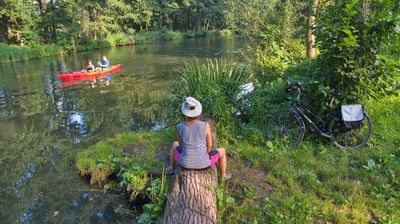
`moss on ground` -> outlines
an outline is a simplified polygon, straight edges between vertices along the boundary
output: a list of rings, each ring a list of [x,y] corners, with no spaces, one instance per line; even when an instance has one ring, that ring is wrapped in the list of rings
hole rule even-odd
[[[120,162],[123,160],[135,161],[133,160],[145,161],[154,165],[156,165],[151,167],[151,171],[161,173],[162,168],[162,164],[158,161],[154,159],[156,151],[165,149],[166,145],[169,145],[174,136],[174,132],[169,130],[157,132],[123,133],[118,135],[113,138],[102,141],[78,153],[76,161],[76,166],[82,176],[89,175],[91,179],[91,184],[104,184],[111,175],[119,172],[122,167],[130,165],[125,162]],[[123,155],[124,149],[127,151],[127,155]]]

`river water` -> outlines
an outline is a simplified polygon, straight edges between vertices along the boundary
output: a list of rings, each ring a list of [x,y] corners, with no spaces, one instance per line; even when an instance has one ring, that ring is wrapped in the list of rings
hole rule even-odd
[[[240,58],[239,50],[244,44],[242,40],[235,39],[203,38],[168,42],[163,44],[141,45],[99,50],[61,57],[50,57],[20,63],[0,64],[0,223],[113,223],[117,222],[113,215],[117,210],[134,219],[126,199],[120,194],[107,193],[89,186],[86,180],[79,177],[74,162],[76,153],[100,140],[122,132],[144,130],[156,130],[165,126],[162,118],[163,112],[158,103],[162,96],[167,93],[173,81],[177,79],[185,61],[208,58],[220,57],[236,61]],[[109,83],[102,79],[94,83],[84,81],[61,89],[62,82],[56,75],[61,72],[80,70],[88,59],[97,61],[102,55],[107,55],[112,64],[121,63],[124,67],[117,73],[112,75]]]

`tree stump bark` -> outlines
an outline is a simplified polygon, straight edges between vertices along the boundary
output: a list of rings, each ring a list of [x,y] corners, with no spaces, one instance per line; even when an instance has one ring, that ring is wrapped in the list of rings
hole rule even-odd
[[[164,213],[163,224],[217,224],[217,199],[216,190],[218,183],[216,169],[194,170],[188,170],[184,169],[180,166],[178,166],[175,173],[173,186],[167,198],[167,202]]]

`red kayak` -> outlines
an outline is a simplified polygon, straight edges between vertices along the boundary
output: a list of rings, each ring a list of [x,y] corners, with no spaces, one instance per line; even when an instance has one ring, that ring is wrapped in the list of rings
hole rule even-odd
[[[80,72],[66,73],[60,74],[58,75],[60,79],[64,80],[75,79],[85,79],[96,76],[105,74],[111,72],[116,72],[120,70],[122,66],[121,64],[116,64],[118,65],[113,65],[108,68],[102,69],[104,70],[99,70],[87,72],[87,71]]]
[[[102,75],[94,76],[88,76],[83,78],[77,79],[73,79],[63,80],[60,86],[62,88],[64,88],[78,84],[90,81],[93,81],[93,79],[97,79],[106,77],[108,75],[106,74],[100,74]]]

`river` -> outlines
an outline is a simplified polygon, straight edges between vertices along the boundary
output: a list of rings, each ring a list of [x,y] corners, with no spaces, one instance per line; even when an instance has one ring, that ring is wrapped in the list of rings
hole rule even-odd
[[[241,39],[201,38],[167,42],[163,44],[140,45],[98,50],[60,57],[50,57],[18,63],[0,64],[0,223],[112,223],[116,221],[112,214],[116,211],[125,212],[130,216],[130,206],[121,194],[108,193],[88,185],[87,180],[80,178],[74,164],[75,156],[77,152],[98,141],[121,132],[144,130],[157,130],[166,125],[163,119],[163,111],[158,102],[168,92],[171,85],[178,77],[185,61],[208,58],[221,57],[230,60],[239,60],[240,56],[239,49],[245,45]],[[107,55],[112,64],[121,63],[124,67],[117,73],[112,75],[109,83],[102,79],[94,83],[84,81],[61,89],[62,82],[56,75],[61,72],[80,70],[88,59],[96,61],[103,55]]]

